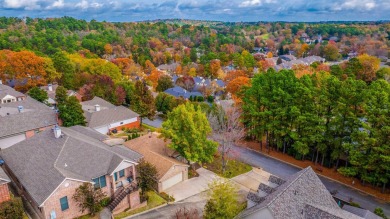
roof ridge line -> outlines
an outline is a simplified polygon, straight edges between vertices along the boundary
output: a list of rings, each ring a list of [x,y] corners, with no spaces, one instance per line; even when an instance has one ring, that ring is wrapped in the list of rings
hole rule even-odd
[[[294,183],[305,173],[310,169],[308,168],[304,168],[306,169],[303,169],[301,174],[300,174],[292,181],[278,194],[277,194],[275,198],[269,202],[266,206],[269,206],[270,205],[280,196]],[[286,180],[285,184],[287,182]]]
[[[54,168],[58,170],[61,174],[63,177],[67,178],[57,166],[57,162],[67,142],[69,138],[69,136],[66,136],[66,139],[64,143],[61,148],[60,152],[59,152],[57,157],[54,163]]]

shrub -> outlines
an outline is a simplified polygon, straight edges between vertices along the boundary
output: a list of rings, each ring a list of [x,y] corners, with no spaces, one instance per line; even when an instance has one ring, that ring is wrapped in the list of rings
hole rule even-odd
[[[5,219],[18,219],[23,218],[24,211],[23,204],[21,198],[14,198],[10,200],[2,203],[1,205],[0,203],[0,218]]]
[[[360,208],[360,204],[354,202],[350,202],[349,205]]]
[[[374,213],[379,216],[383,218],[383,219],[387,219],[387,217],[384,213],[382,208],[377,207],[376,209],[375,207]]]
[[[174,202],[175,201],[174,197],[171,196],[164,192],[161,192],[160,195],[161,197],[169,202]]]
[[[111,200],[111,198],[110,197],[106,197],[102,199],[100,203],[101,206],[104,207],[108,206]]]

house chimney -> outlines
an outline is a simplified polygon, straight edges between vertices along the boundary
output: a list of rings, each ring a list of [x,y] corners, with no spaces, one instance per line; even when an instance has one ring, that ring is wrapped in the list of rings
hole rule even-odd
[[[0,85],[3,84],[1,78],[0,80]]]
[[[54,134],[55,138],[60,138],[61,136],[61,130],[59,126],[57,124],[54,128]]]
[[[100,111],[100,105],[96,104],[95,106],[95,110],[96,112]]]
[[[48,90],[49,91],[53,91],[52,84],[48,84],[47,86]]]
[[[18,106],[18,109],[19,113],[22,113],[24,108],[23,106]]]

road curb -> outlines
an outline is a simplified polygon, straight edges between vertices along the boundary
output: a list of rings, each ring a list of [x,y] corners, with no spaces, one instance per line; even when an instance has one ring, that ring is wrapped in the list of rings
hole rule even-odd
[[[156,210],[163,207],[167,206],[169,203],[165,203],[165,204],[160,205],[154,208],[146,210],[147,211],[140,212],[136,214],[132,215],[122,218],[123,219],[128,219],[136,217],[142,214],[147,213],[151,211]]]
[[[351,189],[353,189],[357,191],[373,197],[374,198],[386,202],[384,203],[388,203],[387,201],[377,197],[360,189],[353,187],[348,184],[344,183],[329,177],[318,173],[314,171],[317,175],[332,181],[343,185]],[[247,149],[254,152],[265,156],[279,161],[289,165],[295,167],[299,169],[305,169],[299,166],[277,158],[271,156],[266,154],[267,153],[263,153],[250,148],[246,148],[246,146],[245,149]],[[238,146],[243,148],[245,147],[240,146]]]

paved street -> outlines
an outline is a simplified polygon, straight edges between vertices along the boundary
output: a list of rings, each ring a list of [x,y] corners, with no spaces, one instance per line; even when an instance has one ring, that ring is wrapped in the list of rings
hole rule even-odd
[[[153,120],[149,120],[148,118],[144,118],[143,117],[142,122],[148,125],[156,128],[160,128],[162,127],[162,123],[163,121],[160,117],[156,116],[157,117]]]
[[[267,172],[280,177],[285,178],[299,171],[300,169],[282,162],[247,149],[242,147],[234,147],[233,149],[239,154],[238,158],[243,162],[247,163],[255,167],[261,168]],[[390,204],[387,204],[380,200],[368,195],[360,193],[359,191],[355,190],[336,182],[320,177],[321,180],[329,191],[336,190],[338,191],[337,197],[348,201],[351,197],[353,200],[353,202],[359,203],[362,207],[372,211],[377,207],[381,207],[384,211],[386,215],[390,216]]]

